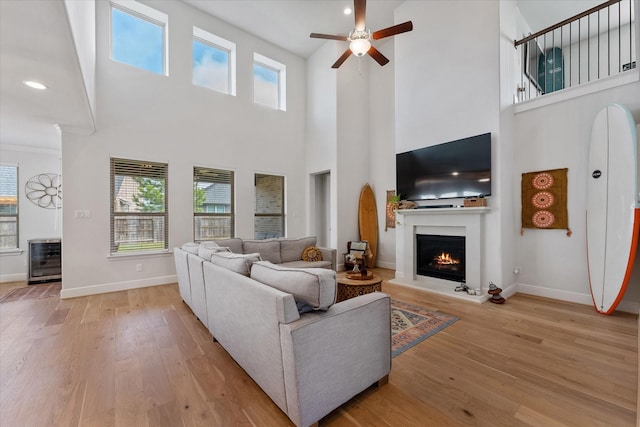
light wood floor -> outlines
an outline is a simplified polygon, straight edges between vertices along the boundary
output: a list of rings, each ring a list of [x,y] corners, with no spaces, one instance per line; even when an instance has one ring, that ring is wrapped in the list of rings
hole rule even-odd
[[[0,304],[0,426],[291,426],[287,418],[212,338],[180,299],[176,284],[65,300],[50,298]],[[459,317],[458,322],[394,359],[388,385],[367,390],[321,420],[320,426],[576,426],[635,426],[638,365],[637,316],[617,312],[611,317],[600,316],[590,307],[520,295],[513,296],[503,305],[469,303],[383,283],[383,290],[398,299],[431,307]],[[393,277],[393,270],[375,269],[386,279]]]

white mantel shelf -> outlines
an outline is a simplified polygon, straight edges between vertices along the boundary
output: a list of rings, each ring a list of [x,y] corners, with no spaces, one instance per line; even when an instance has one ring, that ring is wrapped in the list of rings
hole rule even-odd
[[[485,283],[482,248],[484,240],[484,215],[492,210],[488,207],[454,207],[452,208],[427,208],[399,210],[395,212],[400,217],[396,229],[396,277],[390,282],[469,301],[481,303],[489,299]],[[480,295],[469,295],[463,292],[455,292],[455,287],[460,284],[452,281],[417,275],[416,270],[415,239],[417,234],[436,234],[458,236],[465,236],[466,284],[469,288],[480,291]]]
[[[452,214],[483,214],[488,213],[491,209],[488,207],[456,207],[452,208],[423,208],[413,209],[397,210],[396,213],[402,215],[429,215]]]

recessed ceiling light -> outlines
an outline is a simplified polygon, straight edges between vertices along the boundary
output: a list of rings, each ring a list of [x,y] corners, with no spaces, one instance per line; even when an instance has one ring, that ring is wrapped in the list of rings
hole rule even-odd
[[[34,89],[43,90],[47,89],[47,86],[39,82],[27,80],[26,80],[22,82],[24,83],[23,84]]]
[[[344,12],[345,15],[350,15],[352,13],[352,9],[348,7],[346,7],[343,12]]]

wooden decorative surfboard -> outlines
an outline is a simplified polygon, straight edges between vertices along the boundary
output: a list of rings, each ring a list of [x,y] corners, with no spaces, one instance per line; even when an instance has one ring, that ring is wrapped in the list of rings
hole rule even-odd
[[[594,305],[597,311],[604,314],[611,314],[622,299],[630,278],[637,249],[640,226],[640,204],[638,190],[638,162],[636,126],[629,111],[620,105],[609,105],[598,113],[593,123],[590,144],[587,195],[587,252],[590,287]]]
[[[359,211],[358,215],[359,221],[360,240],[367,240],[371,255],[368,261],[368,267],[371,268],[375,267],[377,253],[378,237],[378,223],[376,206],[374,193],[368,183],[366,184],[361,191],[359,202]]]

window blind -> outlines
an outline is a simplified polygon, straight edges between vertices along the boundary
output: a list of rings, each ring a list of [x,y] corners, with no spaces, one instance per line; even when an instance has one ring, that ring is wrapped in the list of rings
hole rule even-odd
[[[283,176],[255,174],[255,202],[254,225],[254,237],[257,239],[263,239],[279,237],[284,237],[285,233],[285,182]]]
[[[193,170],[194,192],[194,240],[198,241],[228,238],[234,237],[235,233],[234,181],[234,171],[215,169],[195,166]]]
[[[0,165],[0,249],[15,249],[19,247],[19,227],[18,204],[18,166],[4,165]]]
[[[160,250],[168,248],[168,164],[117,158],[111,158],[110,168],[111,182],[111,208],[110,221],[111,237],[110,248],[111,254],[119,254],[130,252]]]

